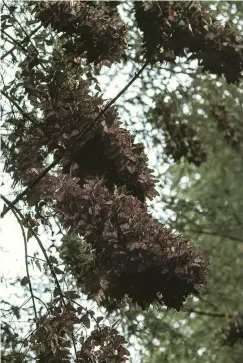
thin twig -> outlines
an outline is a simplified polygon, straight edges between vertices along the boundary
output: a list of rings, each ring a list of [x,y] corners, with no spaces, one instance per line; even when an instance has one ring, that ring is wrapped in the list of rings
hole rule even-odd
[[[37,126],[38,122],[38,120],[33,118],[19,106],[19,105],[9,94],[2,90],[1,89],[1,94],[11,102],[24,117],[25,118],[32,122],[33,124]]]
[[[222,234],[219,234],[218,232],[202,230],[195,230],[189,229],[191,230],[184,230],[183,233],[192,233],[202,235],[208,235],[217,237],[222,238],[227,238],[234,241],[243,243],[243,239],[241,238],[236,237]]]
[[[64,297],[65,297],[63,293],[59,282],[57,278],[56,274],[50,261],[46,251],[40,239],[34,230],[30,225],[29,227],[28,227],[32,234],[35,238],[36,239],[38,244],[41,249],[42,253],[43,253],[47,263],[50,269],[55,282],[57,288],[58,288],[60,296],[64,306],[66,306],[66,303]],[[9,206],[10,210],[14,211],[19,215],[23,222],[25,219],[22,213],[14,206],[12,202],[10,202],[7,198],[2,195],[1,196],[1,197],[5,203]],[[74,336],[72,336],[72,340],[75,352],[75,355],[77,355],[77,351],[75,341]]]
[[[194,309],[184,308],[184,311],[191,313],[195,313],[195,314],[208,316],[221,318],[225,318],[227,314],[223,313],[217,313],[207,312],[195,310]]]
[[[43,171],[37,178],[18,195],[12,203],[14,205],[24,197],[28,192],[30,190],[48,173],[51,169],[55,167],[64,156],[69,153],[79,140],[83,137],[87,135],[87,134],[92,128],[100,118],[123,94],[138,78],[142,73],[156,53],[158,49],[161,45],[157,47],[152,55],[144,64],[140,69],[128,83],[112,100],[108,102],[104,108],[92,122],[78,134],[77,138],[71,144],[69,148],[68,148],[60,155],[47,167]],[[190,1],[188,5],[172,29],[169,35],[165,41],[164,40],[163,46],[166,44],[176,29],[179,23],[182,18],[186,13],[191,5],[193,1]],[[10,208],[8,207],[1,213],[1,217],[3,217],[9,212]]]
[[[29,258],[34,259],[41,261],[45,263],[46,261],[43,259],[32,256],[28,255]]]
[[[33,124],[37,126],[39,125],[38,119],[36,119],[31,116],[20,107],[16,100],[15,100],[8,94],[5,91],[1,90],[1,94],[10,101],[11,105],[12,103],[22,115],[24,118],[28,120]],[[62,152],[64,151],[64,148],[61,146],[56,142],[52,140],[53,145]],[[47,145],[49,141],[51,141],[52,136],[47,135],[45,131],[43,129],[43,133],[47,138]]]
[[[1,318],[5,317],[14,313],[13,312],[12,305],[10,309],[8,309],[9,312],[5,314],[1,315]],[[31,300],[31,297],[28,298],[28,299],[24,301],[24,303],[20,304],[22,305],[18,307],[19,310]],[[8,304],[10,305],[9,302]]]
[[[48,307],[43,300],[42,300],[38,297],[34,295],[34,298],[38,300],[46,307],[46,308],[48,312]]]
[[[19,20],[13,15],[13,12],[11,12],[10,7],[4,2],[3,2],[4,4],[7,8],[12,16],[12,17],[22,30],[25,34],[27,39],[29,38],[29,40],[31,44],[35,49],[35,50],[38,54],[38,51],[35,46],[35,45],[32,44],[31,39],[31,38],[24,28],[21,24]]]
[[[13,44],[15,44],[21,49],[25,52],[26,52],[26,50],[24,46],[19,42],[15,39],[3,29],[2,28],[2,33],[11,40]]]
[[[32,37],[42,26],[42,24],[40,24],[37,28],[32,31],[28,36],[27,35],[21,43],[20,41],[20,44],[24,44],[27,40],[27,39]],[[15,45],[9,50],[5,53],[4,54],[1,58],[2,61],[11,53],[16,49],[16,42]]]
[[[28,227],[32,234],[35,238],[36,239],[39,246],[40,247],[43,254],[49,267],[53,277],[56,285],[59,290],[61,291],[61,288],[58,280],[52,265],[47,254],[46,250],[43,245],[40,239],[36,233],[30,225],[29,227]],[[7,198],[2,195],[1,196],[1,197],[6,204],[8,205],[11,210],[16,212],[24,222],[25,218],[21,212],[14,206],[12,202],[10,202]]]
[[[34,295],[32,287],[31,280],[29,272],[28,261],[28,251],[27,240],[23,225],[15,209],[12,209],[12,211],[16,218],[18,222],[21,229],[24,241],[25,255],[25,260],[26,272],[28,280],[28,283],[32,301],[34,313],[35,314],[36,324],[37,322],[38,317],[37,316],[37,312],[36,308]]]

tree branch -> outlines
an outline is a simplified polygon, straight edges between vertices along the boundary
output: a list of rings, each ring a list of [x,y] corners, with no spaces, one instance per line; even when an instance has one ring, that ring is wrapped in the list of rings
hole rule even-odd
[[[220,313],[216,313],[208,312],[200,311],[188,308],[184,308],[184,311],[191,313],[195,313],[195,314],[208,316],[221,318],[225,318],[227,315],[228,314]]]
[[[8,38],[11,40],[12,44],[14,44],[24,51],[25,53],[26,51],[26,50],[24,46],[10,35],[3,29],[2,28],[2,33]]]
[[[19,46],[19,44],[23,45],[28,39],[29,38],[31,38],[42,26],[42,24],[40,25],[29,34],[26,36],[22,42],[18,43]],[[2,61],[11,53],[16,49],[16,44],[17,46],[16,42],[15,45],[5,53],[4,54],[1,58]]]
[[[190,1],[188,5],[184,11],[178,19],[171,31],[169,35],[162,45],[157,46],[155,50],[151,56],[134,76],[127,84],[112,100],[108,102],[104,108],[92,122],[88,125],[80,132],[75,140],[71,143],[70,147],[65,150],[66,151],[60,154],[49,166],[45,168],[41,174],[25,189],[18,195],[12,203],[13,206],[25,196],[28,192],[30,190],[48,173],[51,169],[55,167],[64,156],[69,153],[79,140],[85,137],[87,134],[101,117],[123,94],[138,78],[151,61],[157,52],[160,47],[165,45],[169,40],[172,35],[175,31],[178,25],[182,18],[186,13],[191,5],[193,1]],[[10,209],[8,206],[2,213],[0,217],[4,217]]]
[[[9,100],[17,109],[22,115],[24,118],[28,120],[33,124],[37,126],[38,126],[38,120],[33,118],[18,105],[17,101],[16,101],[8,94],[5,91],[1,90],[1,94]],[[65,149],[57,143],[54,141],[52,141],[56,148],[63,152]],[[47,134],[43,131],[44,134],[47,138],[47,143],[51,140],[51,136],[45,135]]]
[[[29,227],[28,227],[32,234],[35,238],[42,252],[51,271],[51,273],[54,279],[56,286],[58,289],[64,306],[66,306],[66,304],[59,281],[58,280],[56,274],[50,261],[46,251],[40,239],[34,230],[30,225]],[[26,220],[25,219],[22,213],[14,206],[12,202],[10,202],[7,198],[2,195],[1,194],[1,199],[6,203],[13,212],[13,214],[15,210],[16,214],[18,214],[22,221]],[[77,353],[76,346],[74,338],[74,336],[72,336],[73,346],[74,346],[75,354]]]
[[[25,260],[26,272],[28,280],[28,283],[32,301],[35,318],[37,324],[38,315],[37,317],[37,312],[36,308],[34,295],[32,287],[31,280],[29,272],[28,259],[28,253],[27,240],[25,232],[22,224],[20,219],[15,210],[16,209],[12,209],[12,211],[16,218],[20,226],[22,233],[24,241],[25,255]]]
[[[195,230],[189,229],[191,230],[184,230],[183,233],[189,232],[188,233],[202,234],[209,235],[217,237],[226,238],[230,239],[234,241],[243,243],[243,239],[237,237],[221,234],[218,233],[218,232],[202,230]]]
[[[28,227],[32,234],[35,238],[44,256],[49,267],[57,287],[60,291],[61,293],[61,287],[57,278],[56,274],[50,261],[46,251],[40,239],[36,233],[30,225],[29,227]],[[25,218],[21,212],[14,206],[12,202],[10,202],[7,198],[2,195],[1,194],[1,199],[9,206],[10,210],[14,211],[18,214],[22,221],[26,220],[25,219]]]

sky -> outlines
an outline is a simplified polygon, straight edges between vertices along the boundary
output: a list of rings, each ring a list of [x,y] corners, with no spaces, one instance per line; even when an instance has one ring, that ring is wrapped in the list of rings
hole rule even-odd
[[[22,288],[19,281],[13,285],[9,283],[16,281],[16,278],[22,279],[26,274],[24,247],[24,242],[21,229],[13,213],[10,210],[4,218],[0,220],[0,266],[1,288],[1,298],[9,302],[13,305],[19,306],[26,301],[26,295],[21,294]],[[100,77],[101,89],[105,84],[103,98],[108,100],[112,98],[126,85],[127,79],[122,76],[118,76],[111,81],[105,74]],[[11,201],[15,198],[17,193],[21,191],[21,186],[12,187],[13,181],[9,175],[3,172],[3,163],[1,159],[0,163],[1,181],[1,188],[0,193]],[[33,286],[37,285],[43,277],[43,275],[35,264],[31,264],[29,267]],[[38,258],[43,258],[35,238],[32,237],[28,242],[28,255],[33,257],[36,252],[39,252]],[[14,66],[11,68],[6,68],[2,70],[5,84],[11,81],[11,80],[17,70]],[[50,235],[43,228],[39,235],[44,246],[50,245]],[[17,329],[19,325],[28,324],[27,321],[17,320],[14,317],[10,319],[12,323]],[[152,151],[148,154],[150,161],[150,167],[155,161],[155,156]],[[133,361],[136,362],[138,358],[137,354],[134,350],[133,357]],[[21,212],[24,214],[27,210],[22,203]],[[3,207],[3,201],[0,199],[0,211]],[[47,293],[44,300],[48,302],[49,296]],[[136,118],[136,112],[132,111],[132,113]],[[31,307],[31,301],[27,304]],[[44,282],[48,284],[48,279]],[[3,104],[6,101],[2,99]],[[42,293],[41,298],[43,299]]]
[[[0,267],[1,289],[1,297],[13,305],[20,306],[26,299],[19,281],[26,275],[24,247],[24,243],[21,229],[13,213],[9,212],[4,218],[0,220]],[[98,77],[103,95],[103,98],[108,101],[113,98],[122,90],[133,75],[131,73],[131,65],[126,65],[124,72],[118,72],[117,76],[111,78],[109,74],[112,73],[113,69],[107,73],[107,68],[102,69],[101,76]],[[1,184],[1,188],[0,192],[11,201],[15,198],[16,194],[21,190],[20,186],[12,187],[12,181],[10,176],[3,172],[3,164],[0,160]],[[33,286],[37,286],[40,282],[48,284],[48,278],[43,282],[43,275],[34,263],[29,266]],[[18,68],[12,64],[4,67],[3,62],[2,74],[4,78],[5,85],[14,78]],[[141,129],[144,125],[140,122],[141,110],[129,105],[129,118],[136,123],[136,127]],[[35,238],[31,238],[28,242],[28,256],[34,256],[36,252],[39,252],[38,258],[43,258]],[[151,144],[145,143],[148,147],[146,151],[149,161],[149,167],[156,168],[157,158]],[[140,81],[138,78],[132,87],[127,91],[125,96],[134,97],[140,86]],[[39,234],[42,242],[46,248],[50,243],[50,234],[42,229]],[[19,321],[11,317],[11,322],[16,329],[21,325],[29,323],[23,321],[23,318]],[[177,87],[178,81],[171,79],[167,86],[172,89]],[[139,355],[134,350],[132,353],[133,362],[139,362]],[[151,108],[152,104],[151,98],[152,94],[148,94],[147,101],[147,106]],[[168,165],[163,165],[160,173],[166,172]],[[12,45],[4,44],[4,52],[13,46]],[[21,210],[24,213],[28,211],[22,203]],[[45,301],[48,303],[49,295],[45,293]],[[0,209],[1,211],[4,203],[0,199]],[[17,277],[20,280],[10,286],[10,282],[15,282]],[[122,117],[123,119],[128,116],[123,112]],[[7,29],[11,36],[15,36],[11,33],[11,29]],[[186,82],[182,75],[181,82]],[[2,103],[5,104],[6,100],[2,98]],[[26,288],[27,296],[29,296],[27,286]],[[134,340],[134,347],[138,343]],[[144,140],[137,138],[139,142]],[[31,301],[27,304],[31,307]],[[169,190],[162,191],[169,193]],[[126,73],[129,77],[123,75]],[[158,82],[155,78],[154,82]],[[122,102],[122,98],[118,102]],[[40,295],[43,300],[41,292]],[[124,20],[129,21],[129,19]]]
[[[13,305],[21,305],[25,300],[27,296],[21,296],[21,286],[19,281],[14,285],[9,285],[9,281],[15,281],[18,276],[21,280],[26,274],[24,248],[24,243],[21,229],[12,212],[9,212],[4,218],[0,220],[0,267],[1,289],[1,298],[7,300]],[[99,79],[104,99],[112,99],[127,84],[128,78],[121,73],[112,79],[106,75],[107,69],[104,69]],[[0,193],[7,197],[11,201],[15,199],[16,193],[20,187],[12,188],[12,181],[9,175],[3,172],[3,164],[1,160],[0,168],[1,176],[1,188]],[[17,71],[16,66],[8,67],[3,67],[2,72],[5,84],[10,81]],[[31,277],[34,284],[39,282],[42,275],[37,267],[34,264],[30,266]],[[35,238],[30,238],[28,245],[28,252],[29,256],[33,256],[39,249]],[[149,162],[149,167],[155,167],[157,160],[156,155],[151,146],[147,151]],[[130,107],[130,115],[137,123],[138,128],[139,126],[140,110]],[[43,243],[46,247],[50,242],[50,235],[42,229],[40,236]],[[173,89],[178,85],[178,80],[170,79],[169,88]],[[136,86],[139,85],[139,78],[129,90],[132,98]],[[130,70],[128,65],[125,71],[131,78]],[[148,107],[153,105],[148,96]],[[164,164],[164,169],[159,172],[165,172],[168,166]],[[17,325],[23,323],[12,320],[13,323]],[[0,209],[2,211],[3,203],[0,199]],[[22,212],[28,212],[22,204]],[[134,362],[138,359],[133,352]],[[185,82],[181,75],[180,82]],[[169,189],[164,191],[169,193]],[[40,252],[39,257],[43,257]],[[5,101],[2,96],[3,104]]]
[[[10,211],[0,222],[1,232],[1,237],[0,248],[2,248],[0,255],[0,273],[3,279],[16,276],[17,275],[22,276],[25,270],[25,266],[23,248],[23,239],[21,230],[15,218]],[[132,75],[130,75],[131,68],[129,64],[124,70],[124,74],[117,73],[119,74],[111,79],[109,75],[109,70],[106,66],[102,69],[101,76],[98,77],[103,95],[103,98],[108,101],[116,96],[125,86]],[[12,181],[9,175],[3,172],[3,163],[0,159],[1,185],[1,194],[5,195],[9,200],[13,200],[18,192],[22,189],[19,186],[12,188]],[[11,67],[6,67],[3,62],[2,73],[5,85],[12,80],[19,69],[16,65],[11,64]],[[143,125],[139,121],[140,111],[130,106],[129,117],[136,121],[138,127]],[[149,167],[154,168],[156,165],[156,155],[151,146],[150,150],[146,150],[149,161]],[[33,237],[29,243],[28,247],[30,255],[33,255],[37,247]],[[131,95],[136,92],[136,88],[139,84],[141,80],[137,79],[132,87],[128,91]],[[3,53],[13,46],[6,43],[4,45],[5,49],[1,48]],[[174,89],[178,82],[172,79],[169,86]],[[148,96],[148,106],[152,106],[152,101]],[[43,231],[42,238],[48,240],[48,235],[47,237]],[[8,31],[10,35],[14,36],[10,29],[8,27]],[[2,95],[2,102],[4,105],[6,101]],[[168,166],[166,164],[162,171],[166,171]],[[0,199],[0,205],[2,210],[3,203]],[[123,75],[128,73],[129,77]],[[135,141],[140,141],[142,140],[135,139]],[[122,102],[122,98],[118,102]]]

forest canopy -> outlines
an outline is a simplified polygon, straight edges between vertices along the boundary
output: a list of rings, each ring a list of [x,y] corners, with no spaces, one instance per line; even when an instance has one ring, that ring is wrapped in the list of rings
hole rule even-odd
[[[1,5],[2,35],[2,155],[3,183],[6,193],[1,193],[3,229],[8,215],[17,226],[22,239],[24,272],[2,278],[9,292],[1,297],[3,362],[81,362],[85,363],[166,362],[241,362],[243,337],[242,303],[243,203],[242,183],[243,133],[243,3],[228,1],[213,2],[205,1],[25,1],[13,2],[4,0]],[[17,303],[10,303],[13,294]]]

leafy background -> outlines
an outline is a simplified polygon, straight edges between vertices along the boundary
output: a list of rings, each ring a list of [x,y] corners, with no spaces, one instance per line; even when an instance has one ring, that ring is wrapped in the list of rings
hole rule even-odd
[[[177,58],[176,65],[166,63],[147,68],[129,90],[119,98],[117,105],[121,118],[128,129],[136,135],[136,140],[144,142],[150,163],[159,179],[159,196],[149,204],[152,212],[164,224],[189,237],[195,245],[203,249],[211,262],[208,280],[200,298],[187,299],[184,312],[177,313],[163,309],[144,312],[132,304],[111,314],[108,318],[111,322],[119,321],[119,327],[130,341],[132,360],[144,362],[204,362],[241,363],[243,354],[242,345],[238,344],[230,347],[222,343],[223,337],[222,329],[227,329],[234,317],[242,313],[243,291],[242,269],[243,265],[243,204],[242,185],[243,173],[242,164],[243,152],[242,148],[243,122],[242,113],[243,99],[242,82],[238,85],[230,85],[222,78],[202,72],[196,61],[188,61],[184,58]],[[31,52],[33,47],[38,49],[38,53],[44,64],[50,60],[53,44],[58,48],[60,43],[53,33],[33,18],[25,1],[14,4],[3,2],[1,10],[7,21],[2,33],[3,55],[2,79],[3,83],[2,135],[8,134],[11,128],[9,116],[15,121],[19,112],[28,112],[37,118],[38,112],[24,94],[20,74],[26,52]],[[87,63],[77,71],[85,75],[90,74],[90,83],[94,93],[103,94],[103,98],[113,98],[142,64],[141,55],[142,34],[136,27],[136,22],[131,1],[119,4],[119,12],[127,27],[128,49],[122,62],[95,72]],[[25,349],[22,337],[33,328],[33,315],[30,301],[20,308],[29,296],[28,290],[19,284],[25,274],[20,263],[16,278],[15,265],[9,268],[9,274],[3,277],[2,313],[3,341],[5,350]],[[182,157],[176,162],[165,153],[167,143],[166,128],[160,109],[156,108],[157,101],[172,102],[174,117],[177,123],[185,123],[195,129],[206,153],[206,161],[196,166]],[[36,258],[41,258],[33,238],[29,240],[30,262],[35,269],[31,269],[34,288],[43,301],[48,302],[53,287],[44,272],[44,263]],[[201,2],[223,22],[227,20],[241,32],[243,28],[243,3],[230,1],[210,2]],[[46,248],[54,256],[58,258],[58,248],[62,234],[53,217],[49,216],[50,226],[39,227],[39,234]],[[5,229],[13,229],[13,218],[2,220],[3,236],[7,236],[4,248],[12,248],[14,254],[24,250],[16,244],[24,244],[16,238],[18,232],[14,229],[13,234],[5,233]],[[11,172],[3,174],[3,193],[12,199],[23,187],[13,184]],[[227,121],[227,129],[219,129],[220,111]],[[100,312],[99,308],[82,296],[82,303]],[[62,284],[68,284],[70,290],[74,283],[68,274]],[[27,207],[20,203],[25,213],[29,213]],[[16,108],[13,99],[21,109]],[[16,140],[7,139],[10,144]],[[6,251],[1,259],[5,260]],[[59,261],[58,268],[63,268]]]

